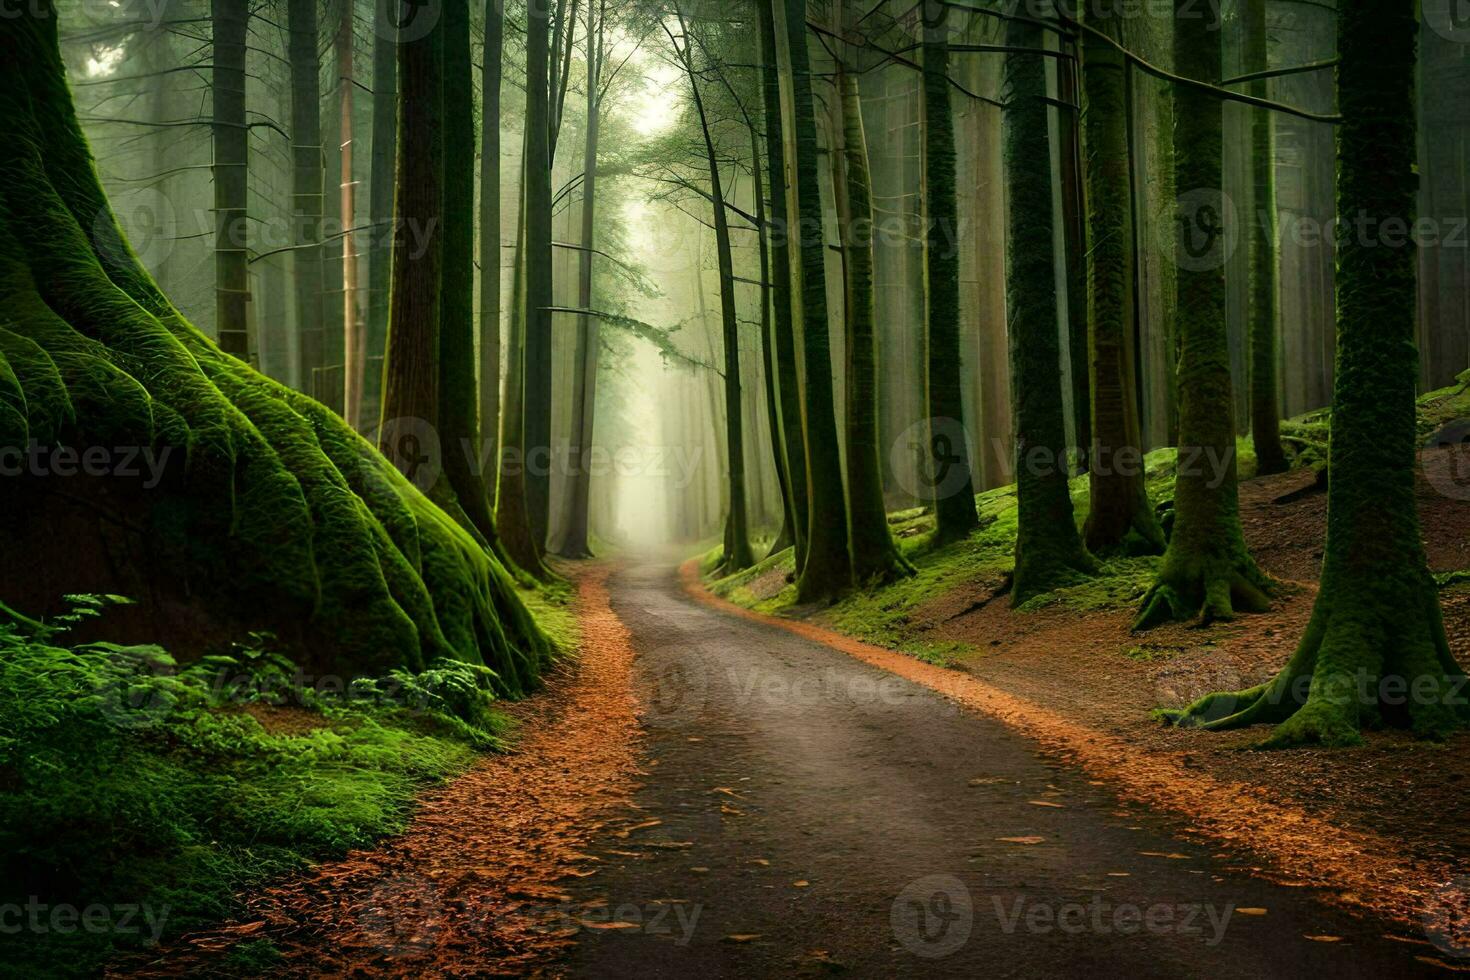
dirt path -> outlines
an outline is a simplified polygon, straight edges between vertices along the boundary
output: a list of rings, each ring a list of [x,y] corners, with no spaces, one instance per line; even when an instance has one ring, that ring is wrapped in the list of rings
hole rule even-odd
[[[1418,958],[1436,951],[1422,941],[1392,941],[1381,924],[1322,906],[1307,889],[1282,887],[1230,868],[1227,856],[1184,841],[1160,818],[1121,804],[1107,787],[1038,752],[1038,744],[925,688],[791,632],[721,613],[691,600],[670,568],[634,568],[611,582],[612,606],[633,637],[650,775],[634,798],[651,824],[622,841],[601,843],[601,871],[571,888],[578,900],[598,903],[597,927],[584,930],[566,968],[576,976],[765,976],[846,968],[850,975],[1180,976],[1401,976],[1442,971]]]
[[[1423,936],[1388,937],[1382,924],[1327,908],[1307,889],[1272,884],[1231,865],[1231,857],[1185,840],[1174,827],[1005,725],[912,681],[786,629],[726,614],[689,598],[674,567],[589,570],[580,584],[586,647],[579,667],[518,710],[525,730],[514,754],[488,758],[468,775],[430,795],[408,833],[255,895],[237,923],[187,940],[132,972],[144,975],[221,975],[228,951],[243,939],[267,938],[286,955],[274,975],[462,977],[529,975],[591,977],[823,975],[1189,976],[1442,975]]]

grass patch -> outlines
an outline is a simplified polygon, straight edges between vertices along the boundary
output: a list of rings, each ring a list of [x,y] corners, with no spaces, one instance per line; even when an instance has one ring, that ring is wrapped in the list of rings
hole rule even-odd
[[[401,672],[347,682],[303,677],[291,662],[271,652],[265,637],[183,667],[159,647],[68,643],[68,626],[101,613],[111,598],[75,597],[76,613],[45,626],[0,614],[0,906],[18,906],[27,920],[19,933],[0,932],[0,976],[94,975],[106,958],[230,916],[236,892],[403,829],[419,790],[464,771],[482,750],[500,745],[507,723],[494,706],[488,669],[442,659],[420,674]],[[231,954],[243,964],[266,965],[274,949],[254,941]],[[564,643],[575,633],[564,603],[543,611]]]

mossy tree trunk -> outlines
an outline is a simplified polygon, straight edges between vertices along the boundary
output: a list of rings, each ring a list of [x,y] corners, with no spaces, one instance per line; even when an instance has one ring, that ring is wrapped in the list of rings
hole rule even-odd
[[[1006,299],[1011,362],[1018,510],[1012,601],[1016,605],[1098,570],[1081,543],[1070,497],[1055,274],[1055,222],[1045,62],[1034,52],[1044,46],[1040,27],[1027,19],[1007,21],[1004,79],[1004,156],[1008,189],[1007,282]]]
[[[1221,102],[1211,94],[1178,85],[1175,90],[1174,141],[1178,242],[1175,250],[1177,314],[1180,350],[1178,363],[1179,443],[1174,502],[1174,520],[1162,566],[1143,603],[1135,628],[1146,628],[1169,619],[1185,619],[1197,614],[1202,623],[1234,617],[1236,610],[1265,611],[1271,582],[1258,570],[1245,545],[1239,515],[1233,399],[1225,311],[1224,265],[1232,229],[1226,226],[1222,190],[1223,111]],[[1176,0],[1174,23],[1176,70],[1180,75],[1216,84],[1221,81],[1221,35],[1216,12],[1187,0]]]
[[[78,570],[98,565],[122,527],[142,558],[129,567],[146,578],[137,597],[156,612],[154,640],[197,653],[202,637],[239,640],[250,630],[269,630],[308,670],[350,676],[400,667],[421,668],[440,656],[487,664],[493,689],[511,695],[534,686],[548,646],[494,558],[330,410],[230,357],[181,316],[157,288],[126,242],[106,201],[66,86],[52,6],[43,0],[0,23],[0,112],[14,137],[0,142],[0,303],[9,315],[0,335],[0,445],[67,444],[79,449],[132,444],[178,455],[154,488],[112,479],[97,506],[123,521],[106,532],[84,507],[62,520],[36,521],[37,534],[75,542]],[[4,511],[35,514],[55,493],[52,480],[5,481]],[[96,489],[81,480],[67,489],[84,497]],[[89,592],[112,583],[77,583]]]
[[[755,563],[748,532],[744,431],[744,414],[733,258],[720,161],[699,83],[700,71],[694,63],[693,43],[683,14],[678,13],[681,39],[670,36],[687,76],[704,149],[709,178],[709,196],[715,240],[721,312],[728,504],[721,571],[732,574]]]
[[[219,344],[225,353],[249,359],[247,304],[249,292],[248,253],[248,169],[250,132],[246,112],[246,53],[249,13],[247,0],[214,0],[212,7],[212,73],[211,78],[213,163],[212,168],[215,220],[214,260],[216,285],[215,326]],[[317,187],[317,215],[321,212],[320,181]],[[311,377],[303,371],[303,378],[309,385]]]
[[[593,447],[601,340],[598,318],[585,314],[578,318],[572,391],[571,487],[568,496],[567,528],[558,553],[569,558],[592,558],[589,536],[591,485],[590,455]],[[589,2],[587,9],[585,121],[581,194],[581,250],[578,256],[578,308],[585,310],[592,309],[598,150],[601,119],[601,76],[606,26],[604,16]]]
[[[846,308],[846,420],[845,433],[850,540],[854,578],[860,584],[887,582],[912,570],[899,553],[889,529],[883,493],[879,443],[879,392],[873,280],[873,217],[869,160],[856,75],[839,61],[837,68],[837,87],[842,125],[842,159],[838,219],[844,257]]]
[[[1338,105],[1344,119],[1337,134],[1337,214],[1345,230],[1337,249],[1337,366],[1331,423],[1327,542],[1319,593],[1302,642],[1285,668],[1271,683],[1244,691],[1210,695],[1171,717],[1179,724],[1225,729],[1255,723],[1280,723],[1267,744],[1355,744],[1361,728],[1391,722],[1426,736],[1441,736],[1467,720],[1465,675],[1448,648],[1436,587],[1427,569],[1415,502],[1416,254],[1411,237],[1377,238],[1395,223],[1413,227],[1416,202],[1415,76],[1416,10],[1408,0],[1345,0],[1339,7]]]
[[[1062,107],[1058,123],[1058,158],[1060,162],[1061,220],[1065,260],[1067,344],[1074,432],[1071,444],[1078,466],[1085,471],[1089,465],[1092,436],[1090,385],[1087,369],[1089,345],[1087,325],[1085,230],[1086,212],[1085,179],[1082,171],[1080,112]],[[1062,41],[1060,51],[1073,56],[1057,62],[1056,74],[1058,101],[1064,107],[1080,105],[1078,48],[1074,41]]]
[[[426,491],[435,486],[445,458],[457,450],[440,438],[440,349],[442,274],[444,258],[444,182],[445,166],[443,87],[445,27],[439,11],[411,5],[399,31],[399,109],[390,319],[386,348],[379,439],[383,452]],[[428,29],[415,20],[419,17],[439,17]]]
[[[1280,413],[1277,364],[1279,314],[1276,195],[1273,114],[1267,109],[1253,108],[1251,112],[1251,165],[1254,213],[1250,222],[1249,268],[1250,402],[1251,428],[1258,474],[1279,473],[1288,468],[1279,433]],[[1243,65],[1246,72],[1265,71],[1268,67],[1266,0],[1246,0],[1243,11],[1245,26]],[[1264,99],[1269,95],[1267,78],[1251,81],[1249,94]]]
[[[791,513],[795,568],[799,571],[805,564],[809,510],[805,462],[805,440],[801,418],[802,400],[798,376],[793,303],[790,231],[780,79],[773,0],[758,0],[756,5],[760,38],[766,169],[770,199],[770,228],[766,233],[771,264],[768,275],[772,291],[773,363],[775,372],[768,375],[768,384],[776,387],[781,437],[773,443],[784,463]]]
[[[530,533],[538,553],[546,549],[551,472],[552,316],[549,309],[553,304],[552,190],[552,91],[548,74],[551,54],[548,0],[529,0],[527,8],[526,128],[524,185],[525,241],[521,257],[524,280],[524,318],[522,395],[523,461],[526,513]]]
[[[501,409],[501,307],[502,281],[500,119],[504,26],[503,0],[486,0],[483,32],[479,207],[480,256],[479,371],[479,420],[483,465],[496,468],[500,451],[499,433]],[[497,481],[494,469],[483,474],[489,505],[493,514],[497,505]]]
[[[1135,332],[1137,263],[1128,131],[1128,67],[1119,50],[1093,35],[1084,33],[1082,88],[1087,190],[1087,266],[1089,366],[1093,435],[1089,470],[1090,506],[1084,529],[1084,545],[1094,553],[1158,554],[1165,550],[1165,539],[1147,495],[1138,404]],[[1102,5],[1090,24],[1116,39],[1120,21],[1110,5]]]
[[[439,377],[439,421],[445,476],[469,530],[498,550],[498,537],[482,473],[477,364],[475,354],[474,268],[474,210],[466,205],[474,199],[475,183],[474,163],[476,141],[468,0],[444,0],[442,10],[444,38],[443,127],[444,153],[444,201],[460,203],[443,208],[443,247],[438,347]]]
[[[361,430],[362,386],[364,374],[365,336],[359,300],[359,259],[355,227],[357,183],[354,158],[356,147],[354,115],[356,85],[355,74],[355,4],[343,2],[334,36],[337,59],[338,110],[340,141],[339,156],[340,172],[339,201],[343,224],[341,270],[343,326],[343,417],[354,430]]]
[[[978,526],[961,382],[958,226],[955,143],[948,70],[947,9],[939,0],[923,0],[923,170],[922,193],[925,221],[924,266],[928,347],[926,389],[929,418],[928,464],[935,491],[936,545],[963,538]]]
[[[801,349],[804,371],[804,396],[802,402],[806,476],[809,497],[806,561],[798,571],[798,601],[804,602],[828,601],[853,585],[852,565],[849,550],[847,509],[841,461],[838,456],[826,288],[823,210],[819,179],[819,153],[806,34],[806,0],[784,0],[784,39],[789,51],[788,89],[793,129],[790,142],[793,150],[797,220],[791,233],[797,235],[800,279]]]

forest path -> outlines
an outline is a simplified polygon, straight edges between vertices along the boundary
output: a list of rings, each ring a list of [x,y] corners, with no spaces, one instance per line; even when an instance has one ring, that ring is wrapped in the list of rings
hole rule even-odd
[[[1415,957],[1436,952],[1426,944],[1389,941],[1382,924],[1327,908],[1306,889],[1284,887],[1226,868],[1225,857],[1177,837],[1163,818],[1120,804],[1104,785],[1041,753],[1036,743],[923,687],[781,628],[725,614],[691,599],[670,567],[624,566],[608,582],[611,605],[632,639],[634,689],[640,695],[644,778],[634,797],[639,819],[593,840],[598,872],[567,887],[581,927],[564,967],[579,976],[758,976],[846,972],[850,975],[1181,976],[1400,976],[1443,972]]]

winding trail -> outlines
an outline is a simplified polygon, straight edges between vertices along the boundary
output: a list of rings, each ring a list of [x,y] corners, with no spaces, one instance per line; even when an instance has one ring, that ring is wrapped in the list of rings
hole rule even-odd
[[[549,692],[513,708],[524,728],[513,752],[484,758],[469,774],[429,794],[407,832],[247,896],[239,919],[113,969],[116,975],[231,975],[228,953],[243,940],[267,940],[284,955],[270,975],[292,977],[642,977],[889,976],[1363,977],[1437,975],[1457,966],[1399,914],[1391,924],[1321,903],[1316,888],[1278,885],[1237,866],[1244,852],[1220,853],[1183,835],[1189,825],[1151,804],[1125,803],[1084,755],[1059,753],[1055,738],[1017,734],[1018,720],[989,703],[984,714],[934,690],[941,678],[854,648],[796,623],[771,624],[697,600],[671,565],[592,565],[577,570],[585,647],[577,667],[552,681]]]

